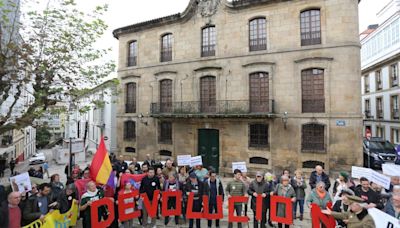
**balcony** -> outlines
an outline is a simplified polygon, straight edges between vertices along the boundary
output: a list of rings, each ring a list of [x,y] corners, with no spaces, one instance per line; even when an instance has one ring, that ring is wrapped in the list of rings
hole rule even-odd
[[[372,118],[371,113],[371,111],[369,110],[365,110],[364,115],[365,113],[365,119],[371,119]]]
[[[262,104],[245,100],[237,101],[231,100],[209,101],[204,102],[196,101],[175,102],[169,103],[152,103],[150,108],[151,116],[155,117],[172,118],[246,118],[269,118],[274,117],[274,100],[272,99]]]
[[[383,119],[383,110],[381,109],[377,109],[377,119]]]
[[[399,113],[399,109],[392,109],[392,114],[391,112],[392,116],[392,119],[398,120],[400,116]]]

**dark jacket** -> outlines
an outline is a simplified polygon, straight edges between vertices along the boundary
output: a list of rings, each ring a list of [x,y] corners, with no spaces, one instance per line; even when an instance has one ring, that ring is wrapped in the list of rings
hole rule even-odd
[[[337,200],[333,206],[332,209],[332,211],[339,212],[346,212],[350,211],[349,206],[344,204],[343,202],[342,204],[342,200]],[[339,225],[343,227],[347,227],[347,225],[343,220],[339,219],[336,220],[338,224]]]
[[[72,205],[73,199],[77,199],[77,195],[75,192],[71,195],[70,196],[66,195],[66,190],[63,190],[58,196],[57,200],[58,204],[58,209],[59,209],[61,214],[65,213],[69,211]]]
[[[394,217],[395,217],[395,210],[393,206],[393,202],[391,198],[387,203],[383,211],[388,214]]]
[[[299,180],[300,184],[299,185],[297,181],[294,176],[291,180],[291,183],[290,183],[294,189],[296,194],[296,200],[304,200],[305,198],[305,190],[307,187],[306,182],[303,178],[300,182]]]
[[[8,203],[9,202],[5,201],[1,203],[0,210],[0,228],[7,228],[9,223],[9,216]]]
[[[317,175],[316,171],[313,171],[310,176],[309,184],[312,190],[313,189],[316,187],[317,181]],[[321,182],[322,180],[325,184],[325,188],[328,192],[331,185],[329,177],[325,172],[322,172],[321,177]]]
[[[216,181],[217,189],[217,195],[221,195],[223,198],[224,200],[224,189],[221,181],[217,177]],[[211,191],[210,187],[211,183],[209,182],[211,182],[209,178],[204,182],[204,183],[206,191],[206,195],[209,197],[210,200],[211,195]]]
[[[376,192],[371,189],[371,188],[366,192],[363,191],[361,185],[358,185],[355,189],[355,195],[365,200],[366,203],[373,203],[377,205],[376,208],[379,209],[383,209],[384,207],[382,202],[380,199],[380,195]]]
[[[41,214],[40,209],[38,205],[38,197],[37,195],[33,195],[29,197],[24,208],[22,218],[22,223],[23,225],[27,225],[36,220],[40,218]],[[47,197],[48,204],[51,204],[50,197]]]
[[[200,205],[202,202],[202,196],[207,194],[206,189],[206,188],[203,182],[200,182],[198,179],[198,192],[197,196],[198,199],[196,200],[196,194],[194,200],[194,201],[197,201]],[[184,187],[184,191],[186,198],[188,197],[189,193],[190,193],[195,190],[193,185],[192,185],[191,181],[188,181]]]
[[[251,209],[255,211],[256,209],[256,203],[257,197],[254,197],[253,194],[256,193],[259,195],[264,193],[267,195],[266,196],[263,200],[263,208],[262,206],[263,211],[267,209],[269,205],[267,205],[267,204],[269,200],[266,199],[270,197],[270,192],[274,189],[272,189],[270,184],[263,179],[261,182],[257,182],[256,180],[252,181],[249,186],[248,193],[252,198],[251,199]]]
[[[152,177],[154,178],[148,178],[150,177],[146,176],[142,179],[140,187],[140,193],[146,193],[146,194],[150,200],[153,200],[154,191],[157,190],[161,190],[160,182],[157,176]]]

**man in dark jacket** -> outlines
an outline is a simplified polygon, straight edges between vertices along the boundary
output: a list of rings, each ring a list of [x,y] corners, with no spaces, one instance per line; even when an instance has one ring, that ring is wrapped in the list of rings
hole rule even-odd
[[[256,218],[256,200],[259,195],[263,196],[262,215],[261,225],[260,223],[261,228],[265,228],[266,226],[266,212],[269,205],[267,205],[267,201],[266,197],[270,195],[270,193],[272,190],[268,182],[265,181],[262,173],[257,171],[256,175],[256,179],[250,183],[248,191],[249,196],[252,196],[251,201],[251,209],[253,210],[254,214],[254,228],[259,228],[258,221]]]
[[[368,179],[364,177],[361,177],[360,180],[360,185],[358,185],[355,189],[355,195],[361,198],[368,204],[367,208],[372,208],[383,209],[383,205],[380,200],[380,196],[377,192],[373,191],[370,187],[370,184]]]
[[[0,210],[0,227],[9,228],[7,227],[16,228],[20,228],[21,224],[22,212],[19,206],[21,199],[21,194],[18,192],[11,192],[8,196],[8,197],[7,201],[2,202]]]
[[[395,217],[400,220],[400,194],[396,193],[395,193],[392,197],[387,203],[384,209],[384,212],[394,217]]]
[[[58,209],[59,209],[61,214],[65,213],[69,211],[72,205],[74,199],[77,200],[77,194],[75,188],[73,184],[69,184],[71,185],[67,185],[65,189],[59,194],[57,199],[58,205]]]
[[[200,182],[194,172],[192,172],[189,176],[189,180],[186,184],[184,188],[184,192],[188,197],[190,193],[194,193],[192,213],[193,212],[201,212],[202,208],[202,196],[206,194],[205,188],[203,182]],[[189,219],[189,228],[193,228],[194,219]],[[196,228],[200,228],[200,219],[196,219]]]
[[[154,191],[157,190],[161,190],[160,183],[158,177],[155,176],[155,172],[154,168],[150,167],[146,176],[142,179],[140,187],[140,193],[142,193],[146,194],[150,201],[153,201],[153,197],[158,197],[154,195]],[[147,226],[148,216],[147,208],[143,205],[142,214],[142,220],[144,224],[142,225],[145,227]],[[150,227],[155,227],[156,223],[156,217],[152,218],[151,219]],[[159,202],[155,202],[153,203],[157,203]]]
[[[313,189],[315,188],[317,183],[321,181],[325,183],[325,188],[328,192],[331,185],[329,177],[324,171],[322,167],[323,166],[318,165],[315,167],[315,171],[312,172],[310,176],[309,183],[309,184],[312,190]]]
[[[53,208],[57,207],[57,202],[52,203],[50,200],[51,185],[48,183],[44,183],[39,186],[39,190],[38,194],[30,196],[27,202],[26,203],[23,213],[23,224],[26,225],[38,219],[39,219],[43,220],[45,215]]]
[[[217,196],[222,196],[224,200],[224,191],[222,183],[218,177],[217,178],[217,174],[215,170],[210,170],[209,174],[209,178],[204,182],[206,191],[207,196],[208,194],[209,202],[209,213],[218,213],[217,204]],[[208,227],[212,227],[212,220],[208,220]],[[220,227],[219,220],[218,218],[216,221],[216,227]]]
[[[150,154],[147,154],[146,157],[146,159],[143,164],[147,164],[148,166],[149,167],[153,167],[154,169],[154,166],[156,163],[154,159],[151,159],[151,158]]]

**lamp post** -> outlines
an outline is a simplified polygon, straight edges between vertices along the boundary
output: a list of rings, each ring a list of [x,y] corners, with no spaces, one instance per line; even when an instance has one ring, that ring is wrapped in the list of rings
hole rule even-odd
[[[72,152],[72,146],[71,123],[70,121],[74,119],[71,119],[71,114],[72,116],[75,107],[74,103],[71,102],[69,108],[68,122],[69,124],[69,168],[68,172],[70,177],[72,176],[72,166],[74,162],[73,156],[75,155]]]

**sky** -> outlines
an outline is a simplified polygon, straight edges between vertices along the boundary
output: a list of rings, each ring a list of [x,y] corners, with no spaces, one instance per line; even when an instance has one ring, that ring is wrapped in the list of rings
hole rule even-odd
[[[96,46],[101,47],[111,47],[112,51],[109,56],[109,58],[117,62],[118,54],[118,41],[112,35],[112,31],[118,28],[140,22],[173,14],[184,11],[190,0],[76,0],[76,1],[81,11],[90,12],[96,5],[108,4],[109,8],[108,12],[104,16],[104,20],[109,26],[107,31],[97,43]],[[361,0],[359,7],[359,20],[360,24],[359,33],[366,29],[368,25],[377,23],[376,13],[392,0]],[[40,0],[41,3],[48,2],[44,0]],[[112,77],[116,77],[116,73],[110,76]]]

